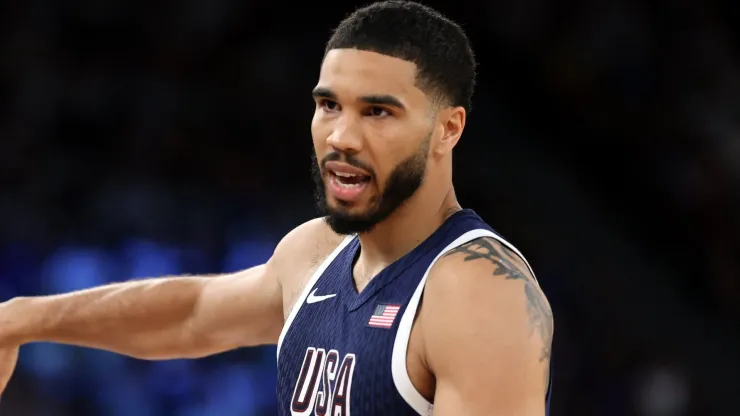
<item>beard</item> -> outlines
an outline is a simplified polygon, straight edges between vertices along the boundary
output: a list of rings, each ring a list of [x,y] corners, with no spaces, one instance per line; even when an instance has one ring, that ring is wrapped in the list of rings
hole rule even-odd
[[[416,152],[399,163],[394,167],[381,190],[381,194],[371,198],[365,212],[356,214],[350,213],[341,200],[336,207],[330,207],[327,201],[326,191],[322,173],[322,169],[326,162],[341,160],[350,165],[367,171],[370,175],[372,180],[376,183],[374,171],[351,155],[343,155],[337,152],[333,152],[323,158],[320,166],[315,151],[312,155],[312,175],[315,185],[314,197],[320,214],[335,233],[342,235],[359,234],[370,232],[375,226],[384,220],[416,193],[422,184],[425,176],[431,135],[421,143]]]

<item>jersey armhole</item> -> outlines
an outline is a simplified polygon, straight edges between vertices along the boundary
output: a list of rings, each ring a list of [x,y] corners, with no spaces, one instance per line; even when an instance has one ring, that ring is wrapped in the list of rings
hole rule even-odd
[[[355,237],[353,234],[345,238],[326,258],[316,270],[304,287],[303,290],[293,306],[284,324],[278,339],[276,357],[279,361],[280,352],[282,344],[287,333],[300,308],[306,299],[318,280],[335,259]]]
[[[399,323],[399,326],[394,343],[391,363],[393,380],[399,394],[406,402],[412,408],[421,416],[430,416],[433,411],[433,405],[424,398],[413,385],[407,372],[407,357],[408,347],[411,331],[428,275],[437,260],[451,250],[461,245],[481,237],[490,237],[501,240],[495,233],[485,229],[476,229],[465,233],[447,246],[436,256],[427,269],[418,286],[408,303]]]

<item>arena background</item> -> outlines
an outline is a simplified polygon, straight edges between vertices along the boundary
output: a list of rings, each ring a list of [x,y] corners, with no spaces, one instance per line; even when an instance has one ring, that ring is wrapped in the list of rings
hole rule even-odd
[[[448,1],[434,5],[464,24],[480,60],[479,87],[467,130],[456,152],[456,186],[463,205],[473,208],[529,257],[553,306],[556,319],[552,415],[632,416],[740,415],[740,207],[740,69],[736,7],[716,1],[520,0],[507,2]],[[311,98],[326,38],[335,24],[353,8],[352,2],[279,3],[230,0],[145,1],[141,0],[25,0],[2,2],[0,20],[0,297],[55,293],[133,278],[185,273],[217,273],[240,269],[265,261],[283,233],[314,215],[309,173]],[[0,405],[1,415],[58,416],[275,415],[275,348],[246,349],[196,361],[144,362],[93,350],[45,344],[23,346],[18,370]]]

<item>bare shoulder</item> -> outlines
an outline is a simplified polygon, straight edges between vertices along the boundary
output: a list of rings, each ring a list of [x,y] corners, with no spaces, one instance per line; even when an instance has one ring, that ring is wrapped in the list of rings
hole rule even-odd
[[[323,218],[315,218],[298,226],[284,236],[277,246],[269,263],[272,272],[276,273],[283,288],[284,307],[287,314],[305,285],[313,273],[323,261],[343,241],[344,237],[332,231]]]
[[[327,225],[323,218],[315,218],[304,223],[298,226],[285,235],[276,247],[273,257],[278,261],[287,260],[294,262],[297,260],[314,260],[323,253],[327,255],[337,247],[344,237],[337,234]]]
[[[488,328],[492,337],[508,334],[527,335],[527,340],[521,340],[532,347],[532,351],[538,353],[540,362],[549,362],[553,331],[553,317],[549,303],[527,265],[520,257],[494,238],[483,237],[464,244],[445,254],[431,270],[425,289],[424,304],[431,305],[426,313],[422,305],[420,318],[427,317],[429,321],[438,324],[440,319],[450,319],[449,326],[465,318],[482,337]],[[429,316],[443,311],[450,317]]]
[[[508,298],[512,296],[522,298],[526,301],[532,325],[548,334],[552,332],[552,315],[549,303],[532,272],[523,259],[496,239],[489,237],[483,237],[471,241],[451,250],[440,259],[430,273],[425,292],[433,292],[437,287],[448,293],[460,292],[461,295],[471,291],[489,300],[504,297]]]

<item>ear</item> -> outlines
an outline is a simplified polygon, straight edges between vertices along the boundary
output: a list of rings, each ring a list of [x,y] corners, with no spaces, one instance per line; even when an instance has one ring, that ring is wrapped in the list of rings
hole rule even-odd
[[[458,142],[464,129],[466,121],[466,110],[462,107],[451,107],[441,110],[438,119],[440,122],[438,126],[442,133],[440,139],[435,144],[433,151],[440,156],[451,152]]]

